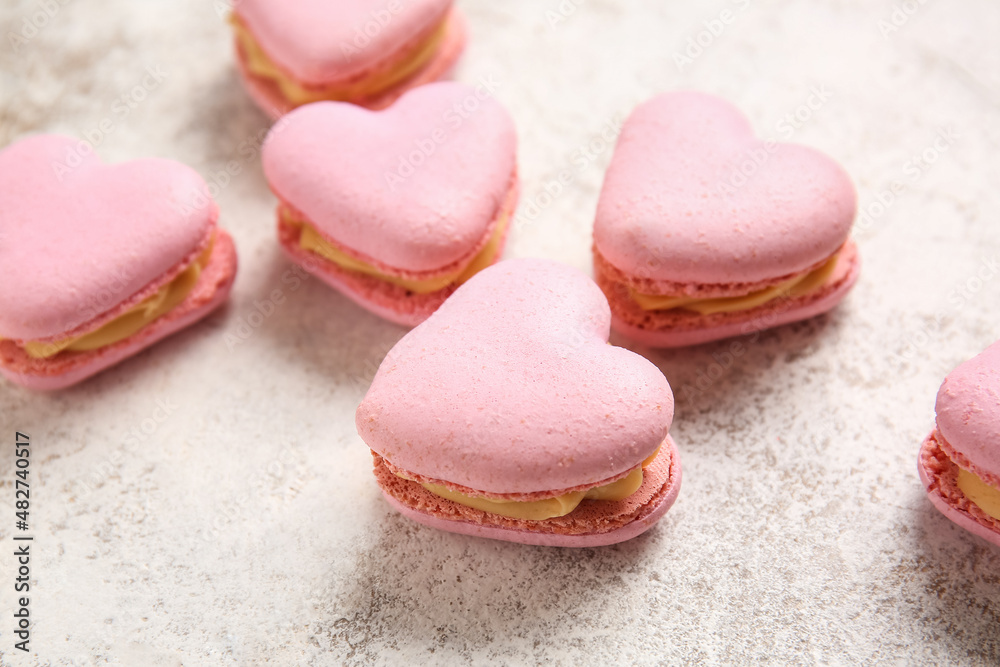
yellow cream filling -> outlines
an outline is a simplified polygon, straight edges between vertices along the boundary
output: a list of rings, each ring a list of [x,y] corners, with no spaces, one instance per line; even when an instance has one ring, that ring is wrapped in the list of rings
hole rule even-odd
[[[291,219],[283,209],[282,218],[286,224],[301,226],[299,244],[303,249],[313,252],[345,269],[365,274],[404,288],[418,294],[424,294],[440,290],[452,284],[462,284],[478,272],[490,266],[500,251],[502,240],[509,216],[506,211],[497,222],[494,232],[484,247],[467,266],[456,271],[431,278],[420,280],[407,279],[386,274],[374,266],[350,256],[332,245],[321,236],[313,226],[305,222]]]
[[[131,336],[150,323],[176,307],[186,298],[196,285],[202,271],[208,263],[214,243],[214,238],[199,258],[167,284],[161,287],[157,292],[117,318],[97,329],[80,336],[52,342],[28,341],[21,346],[31,358],[46,358],[51,357],[63,351],[87,351],[97,349],[117,342]]]
[[[833,275],[838,259],[837,253],[825,263],[812,271],[803,273],[784,282],[743,296],[702,299],[691,297],[664,296],[639,293],[629,288],[630,296],[643,310],[666,310],[680,308],[691,310],[703,315],[741,311],[757,307],[776,299],[784,297],[795,298],[819,289]]]
[[[605,485],[568,493],[555,497],[534,501],[506,501],[468,495],[437,484],[421,483],[422,487],[436,495],[459,504],[506,517],[524,520],[542,520],[563,516],[570,513],[585,499],[614,501],[626,499],[641,487],[643,480],[643,471],[655,458],[659,452],[658,448],[641,466],[620,479]]]
[[[958,488],[985,513],[995,519],[1000,520],[1000,490],[988,484],[975,474],[963,469],[959,469],[957,483]]]
[[[294,106],[325,100],[341,101],[361,98],[387,89],[409,77],[426,65],[441,45],[447,30],[448,16],[422,41],[414,47],[408,57],[402,59],[395,67],[368,78],[364,78],[353,83],[308,88],[291,78],[275,64],[263,50],[249,30],[239,17],[234,14],[229,16],[236,37],[246,57],[246,68],[254,75],[271,80],[278,86],[283,96]]]

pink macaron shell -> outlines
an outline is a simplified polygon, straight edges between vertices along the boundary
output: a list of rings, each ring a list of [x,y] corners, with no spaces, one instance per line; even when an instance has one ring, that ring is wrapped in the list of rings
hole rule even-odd
[[[955,464],[948,457],[941,446],[943,437],[938,430],[930,434],[921,445],[918,461],[918,472],[931,503],[947,518],[957,525],[1000,548],[1000,522],[988,516],[966,498],[955,482]]]
[[[345,269],[299,246],[299,230],[290,228],[279,220],[279,243],[289,258],[363,308],[391,322],[408,327],[416,326],[432,314],[458,287],[453,284],[431,293],[417,294],[376,277]],[[511,189],[501,209],[485,234],[479,247],[485,244],[492,235],[496,226],[502,218],[512,219],[518,196],[518,184],[515,176],[511,184]],[[510,228],[509,223],[503,231],[500,243],[502,249]],[[500,253],[496,254],[493,263],[499,260]]]
[[[673,395],[661,371],[640,355],[607,344],[611,315],[604,295],[590,279],[575,269],[544,260],[523,259],[503,261],[478,273],[460,288],[429,318],[405,336],[386,356],[355,416],[358,431],[369,447],[397,467],[420,475],[493,494],[520,494],[594,484],[626,472],[651,454],[665,438],[673,415]]]
[[[193,256],[205,244],[217,217],[217,209],[205,195],[205,183],[193,169],[171,160],[147,159],[104,166],[84,142],[58,135],[37,135],[17,142],[0,153],[0,318],[0,337],[18,340],[43,340],[64,335],[82,326],[100,325],[103,316],[142,291],[172,279],[170,271]]]
[[[791,300],[777,300],[746,311],[727,314],[717,322],[705,324],[712,321],[705,318],[694,318],[684,327],[657,329],[637,326],[619,314],[620,309],[635,308],[630,300],[617,291],[612,294],[612,328],[618,333],[634,341],[651,347],[668,348],[691,346],[737,336],[751,335],[756,332],[813,317],[831,310],[839,304],[855,284],[860,274],[860,258],[850,241],[834,274],[828,282],[827,287]]]
[[[960,466],[969,470],[993,486],[1000,488],[1000,341],[997,341],[980,354],[960,365],[948,375],[939,389],[936,402],[937,425],[945,439],[946,451]]]
[[[632,539],[652,527],[672,506],[680,490],[682,474],[680,456],[672,439],[668,436],[664,441],[660,456],[668,456],[670,461],[668,466],[647,469],[642,487],[631,497],[622,501],[586,502],[565,518],[581,515],[575,523],[589,523],[594,529],[589,532],[571,532],[560,526],[552,527],[548,521],[501,520],[501,524],[482,522],[487,514],[435,497],[427,491],[410,489],[412,493],[427,495],[419,509],[394,496],[389,490],[383,489],[383,495],[394,508],[407,517],[429,527],[455,533],[532,545],[564,547],[591,547],[611,545]],[[626,523],[610,530],[602,530],[602,523],[627,512],[632,518]],[[434,507],[447,507],[447,512],[438,511]],[[460,519],[454,519],[456,514],[465,516]]]
[[[299,81],[319,85],[327,82],[348,80],[376,66],[416,36],[427,32],[443,19],[452,6],[452,0],[240,0],[235,7],[235,11],[273,62]]]
[[[422,272],[438,270],[464,258],[481,240],[509,192],[511,175],[516,171],[516,134],[512,119],[499,103],[479,89],[453,82],[438,82],[411,90],[390,108],[376,113],[347,103],[321,102],[300,107],[282,118],[271,131],[263,149],[264,172],[275,195],[301,213],[322,234],[367,263],[403,271]]]
[[[748,120],[733,105],[713,96],[694,91],[662,94],[637,107],[624,124],[600,194],[594,229],[595,248],[612,264],[628,275],[646,279],[692,283],[750,283],[801,272],[832,254],[846,240],[856,211],[857,196],[850,178],[836,162],[819,152],[800,145],[765,142],[754,137]]]
[[[181,304],[128,338],[108,346],[87,352],[75,353],[63,353],[46,360],[31,359],[11,341],[0,341],[0,373],[13,382],[30,389],[48,391],[69,387],[114,365],[162,339],[189,326],[219,307],[228,297],[237,270],[237,255],[232,239],[226,232],[219,229],[208,265],[203,269],[193,290]]]
[[[412,75],[386,89],[371,93],[361,98],[348,100],[369,109],[378,110],[390,106],[402,95],[413,88],[446,78],[464,50],[468,40],[467,23],[462,13],[454,9],[448,19],[447,31],[442,42],[429,62]],[[242,50],[237,48],[236,60],[244,85],[254,102],[275,121],[291,110],[293,106],[273,81],[255,75],[250,72],[246,63],[246,57]]]

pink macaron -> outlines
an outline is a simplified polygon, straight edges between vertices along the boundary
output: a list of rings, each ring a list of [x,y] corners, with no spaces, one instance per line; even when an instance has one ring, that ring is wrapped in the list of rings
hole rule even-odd
[[[187,166],[166,159],[146,159],[104,166],[87,143],[59,135],[38,135],[19,141],[0,152],[0,372],[12,381],[32,389],[50,390],[70,386],[112,365],[205,316],[227,299],[238,262],[231,237],[217,226],[218,210],[200,176]]]
[[[1000,547],[1000,340],[974,358],[960,365],[946,377],[937,395],[936,406],[936,427],[922,444],[919,455],[918,470],[929,498],[938,510],[956,524]]]
[[[375,109],[387,106],[409,89],[442,78],[450,71],[464,49],[467,38],[465,22],[451,0],[239,0],[230,19],[234,29],[237,63],[245,85],[257,104],[275,119],[295,107],[318,101],[345,101]]]
[[[516,130],[508,112],[483,88],[441,81],[414,89],[387,110],[375,112],[346,103],[322,102],[301,107],[281,119],[270,132],[263,148],[263,166],[268,183],[278,198],[278,237],[289,257],[362,306],[391,321],[411,327],[425,319],[465,280],[500,258],[517,198]]]
[[[595,221],[593,250],[596,279],[611,303],[614,330],[647,346],[670,347],[691,345],[752,332],[821,314],[833,308],[856,282],[860,268],[857,250],[849,235],[856,211],[856,193],[848,174],[828,156],[807,147],[757,139],[747,119],[732,104],[710,95],[694,92],[675,92],[658,96],[637,107],[624,124],[601,191]]]
[[[376,479],[391,506],[422,524],[453,532],[529,544],[556,546],[599,546],[625,541],[649,529],[673,504],[681,483],[680,457],[668,431],[673,415],[673,394],[663,374],[642,356],[608,344],[610,317],[607,301],[593,282],[579,271],[550,261],[525,259],[504,261],[482,271],[458,289],[436,313],[401,339],[385,358],[355,416],[358,432],[373,452]]]

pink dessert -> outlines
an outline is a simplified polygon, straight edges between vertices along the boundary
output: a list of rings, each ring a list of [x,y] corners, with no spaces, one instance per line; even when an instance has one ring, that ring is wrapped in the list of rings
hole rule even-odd
[[[596,279],[610,302],[614,330],[645,344],[662,347],[685,346],[752,332],[817,315],[834,307],[857,281],[860,265],[856,247],[848,238],[856,210],[856,192],[846,172],[830,158],[807,147],[758,140],[744,115],[724,100],[694,91],[663,94],[637,107],[623,126],[599,199],[594,230],[594,259]]]
[[[411,326],[423,321],[464,281],[500,257],[517,199],[516,131],[505,109],[482,89],[448,82],[426,85],[409,92],[390,108],[376,113],[347,103],[321,102],[299,108],[281,119],[270,132],[263,151],[264,173],[278,199],[278,235],[282,246],[292,259],[365,308],[395,323]]]
[[[261,108],[275,118],[298,106],[319,101],[344,101],[375,109],[387,107],[406,91],[447,76],[464,49],[468,37],[465,22],[451,0],[242,0],[235,4],[231,22],[234,28],[237,62],[246,88]]]
[[[388,501],[403,514],[423,524],[449,531],[529,544],[560,546],[599,546],[627,540],[650,528],[668,510],[679,492],[681,469],[679,454],[668,432],[673,413],[673,395],[660,370],[639,355],[608,344],[610,312],[601,291],[583,273],[550,261],[525,259],[502,262],[482,271],[457,290],[434,315],[406,335],[386,356],[355,416],[359,434],[373,451],[376,478]]]
[[[956,524],[1000,547],[1000,427],[1000,340],[977,356],[959,366],[947,376],[938,393],[936,404],[937,426],[923,443],[919,455],[918,470],[930,500],[939,511]]]
[[[171,160],[147,159],[106,166],[80,141],[57,135],[38,135],[19,141],[0,153],[0,372],[14,382],[33,389],[59,389],[83,380],[205,316],[227,298],[238,263],[232,238],[217,226],[218,210],[197,172]]]

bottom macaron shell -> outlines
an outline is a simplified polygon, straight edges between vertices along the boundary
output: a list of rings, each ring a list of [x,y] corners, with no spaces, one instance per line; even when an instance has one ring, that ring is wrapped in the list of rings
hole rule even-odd
[[[390,88],[371,97],[347,101],[375,110],[388,107],[407,91],[415,87],[443,79],[451,70],[464,50],[468,39],[468,31],[465,18],[458,10],[452,10],[447,19],[448,25],[444,40],[432,60],[419,71]],[[279,87],[273,82],[250,73],[246,66],[244,53],[238,46],[236,61],[244,86],[256,104],[275,120],[289,112],[293,107],[281,93]]]
[[[114,344],[86,352],[63,353],[48,359],[35,359],[30,357],[19,347],[9,340],[0,341],[0,373],[10,380],[30,389],[47,391],[65,388],[96,374],[168,336],[187,327],[207,315],[222,304],[227,298],[233,283],[237,267],[237,256],[232,238],[219,228],[208,266],[203,269],[194,288],[184,301],[172,310],[131,336]]]
[[[404,288],[365,274],[345,269],[299,246],[299,232],[279,220],[278,233],[280,245],[291,260],[346,296],[359,306],[391,322],[409,327],[416,326],[432,315],[459,286],[451,285],[443,289],[425,294],[416,294]],[[519,191],[518,181],[515,174],[501,209],[484,236],[484,240],[492,234],[497,221],[506,216],[507,222],[500,244],[501,250],[491,263],[499,262],[512,222],[513,213],[516,207]]]
[[[959,526],[995,545],[1000,546],[1000,522],[987,515],[966,497],[957,485],[958,466],[950,459],[941,447],[940,441],[943,437],[936,429],[923,442],[919,453],[918,466],[919,474],[931,502],[944,516]]]
[[[584,547],[604,546],[626,541],[646,531],[664,515],[676,499],[681,485],[681,466],[679,453],[671,437],[667,436],[656,460],[645,469],[643,484],[635,494],[622,501],[585,501],[567,516],[541,521],[528,521],[504,517],[454,503],[431,493],[418,484],[396,477],[376,458],[375,476],[388,502],[403,515],[426,526],[455,533],[539,546]]]
[[[596,280],[608,298],[612,313],[612,328],[618,333],[644,345],[667,348],[689,346],[751,333],[810,318],[829,311],[839,303],[856,282],[860,272],[860,260],[855,244],[849,241],[841,251],[835,270],[829,282],[821,289],[794,299],[781,299],[744,311],[703,316],[687,311],[644,311],[629,299],[621,283],[613,280],[599,261],[596,267]]]

